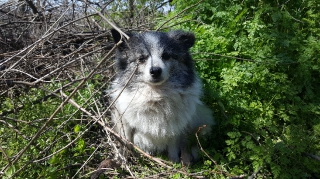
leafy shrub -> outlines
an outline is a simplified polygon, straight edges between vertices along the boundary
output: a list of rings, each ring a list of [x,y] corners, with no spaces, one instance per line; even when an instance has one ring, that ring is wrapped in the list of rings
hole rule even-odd
[[[30,146],[16,164],[11,166],[4,174],[4,178],[9,178],[14,174],[19,173],[19,177],[24,178],[65,178],[74,176],[79,168],[94,150],[94,135],[90,134],[83,135],[84,130],[89,129],[90,120],[89,122],[78,109],[70,104],[66,104],[62,110],[55,117],[50,124],[48,124],[44,131],[35,144]],[[38,132],[40,128],[44,126],[49,116],[51,116],[61,103],[61,99],[49,92],[44,91],[54,91],[62,87],[62,83],[45,85],[40,89],[32,88],[19,94],[17,98],[0,98],[2,102],[1,109],[1,115],[6,112],[7,125],[0,126],[1,146],[8,157],[13,156],[21,151],[29,142],[31,138]],[[96,98],[92,98],[93,90],[94,79],[92,82],[85,87],[87,88],[80,89],[74,99],[84,108],[90,106]],[[7,160],[1,160],[0,165],[5,166]],[[24,168],[23,171],[18,172],[18,168]],[[77,83],[68,87],[75,88]],[[65,94],[69,94],[67,89]],[[93,146],[87,146],[87,143]],[[15,132],[11,131],[16,128]],[[5,126],[11,126],[10,128]]]
[[[227,165],[229,172],[235,175],[245,174],[250,175],[254,172],[259,172],[261,176],[280,178],[292,178],[319,177],[320,162],[308,156],[308,154],[320,155],[319,151],[320,137],[320,80],[320,43],[319,39],[320,29],[318,18],[320,18],[320,6],[315,0],[307,1],[287,1],[283,2],[266,0],[261,1],[247,0],[243,1],[223,0],[213,1],[205,0],[191,10],[186,12],[186,16],[171,23],[189,20],[176,27],[194,31],[197,37],[197,42],[192,50],[199,74],[203,78],[205,89],[205,100],[215,111],[215,116],[217,124],[214,128],[215,132],[211,138],[213,142],[207,147],[220,165]],[[176,10],[169,14],[169,18],[199,1],[183,1],[177,0],[172,2]]]

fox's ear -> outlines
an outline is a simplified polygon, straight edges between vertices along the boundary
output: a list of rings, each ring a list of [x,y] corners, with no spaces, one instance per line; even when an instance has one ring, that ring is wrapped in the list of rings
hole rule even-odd
[[[113,29],[111,29],[111,33],[115,43],[118,43],[121,39],[121,35],[117,30]]]
[[[172,31],[168,32],[168,36],[173,39],[177,42],[183,45],[188,49],[192,47],[193,46],[195,42],[195,38],[194,34],[190,32],[186,32],[179,30],[174,30],[176,31]]]
[[[116,29],[111,29],[111,33],[114,41],[116,44],[121,40],[124,41],[118,46],[121,48],[117,48],[120,50],[123,49],[127,47],[127,42],[128,42],[125,37],[120,34]],[[126,33],[128,34],[126,35],[131,36],[131,33],[129,32]]]

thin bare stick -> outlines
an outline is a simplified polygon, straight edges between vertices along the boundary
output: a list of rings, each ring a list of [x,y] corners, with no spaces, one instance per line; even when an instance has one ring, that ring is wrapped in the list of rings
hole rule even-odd
[[[11,165],[11,162],[8,156],[4,150],[3,149],[1,143],[0,144],[0,150],[4,156],[6,160],[7,160],[9,165]]]
[[[100,11],[96,10],[97,9],[93,7],[87,2],[89,1],[85,0],[83,1],[92,9],[105,21],[109,24],[115,29],[122,35],[127,39],[131,38],[127,35],[119,28],[105,17]]]
[[[98,147],[96,147],[96,148],[88,158],[83,164],[77,171],[73,176],[72,178],[75,178],[76,176],[80,171],[89,161],[92,157],[97,151],[101,146],[101,145],[100,143]]]
[[[183,10],[177,14],[161,24],[156,30],[157,31],[161,29],[165,24],[169,22],[173,19],[180,15],[186,11],[196,6],[202,2],[203,0],[198,1],[200,2],[195,3],[195,4],[188,7]]]
[[[56,69],[51,71],[51,72],[43,76],[34,82],[32,84],[34,85],[38,83],[43,79],[55,73],[65,67],[84,57],[89,55],[99,50],[100,50],[102,49],[99,49],[95,50],[89,53],[87,53],[79,57],[72,60],[71,60],[59,68]]]
[[[198,134],[202,129],[206,127],[206,125],[202,125],[204,126],[198,128],[198,130],[195,134],[197,141],[201,151],[212,161],[220,172],[218,173],[225,174],[230,177],[232,177],[234,176],[224,171],[223,170],[218,164],[215,160],[213,160],[203,148],[201,144],[199,139]]]
[[[5,124],[14,131],[18,134],[23,138],[26,140],[29,140],[29,138],[22,133],[12,125],[9,123],[5,121],[1,120],[0,121],[0,122]]]
[[[302,153],[310,157],[319,161],[320,161],[320,156],[314,155],[315,154],[305,153],[306,152]]]

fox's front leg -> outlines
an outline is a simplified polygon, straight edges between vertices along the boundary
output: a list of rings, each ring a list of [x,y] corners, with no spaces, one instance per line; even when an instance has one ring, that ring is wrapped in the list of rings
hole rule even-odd
[[[170,141],[168,144],[168,149],[167,147],[168,152],[168,156],[169,160],[176,163],[180,162],[180,155],[179,157],[180,152],[180,148],[179,143],[181,143],[177,140],[173,140],[175,139],[171,140]]]

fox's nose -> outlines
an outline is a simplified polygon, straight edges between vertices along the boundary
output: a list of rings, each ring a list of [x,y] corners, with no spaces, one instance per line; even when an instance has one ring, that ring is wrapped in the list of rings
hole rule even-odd
[[[154,77],[155,79],[160,77],[162,72],[162,69],[159,67],[151,67],[150,69],[150,73],[153,79]]]

